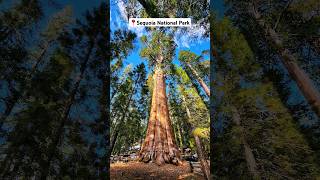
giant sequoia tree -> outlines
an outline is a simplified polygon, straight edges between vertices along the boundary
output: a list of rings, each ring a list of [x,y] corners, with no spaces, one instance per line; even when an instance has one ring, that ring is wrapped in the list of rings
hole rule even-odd
[[[154,31],[149,41],[145,35],[141,39],[145,46],[145,47],[141,52],[141,56],[147,59],[149,64],[153,71],[153,88],[151,108],[148,125],[146,136],[140,152],[140,159],[145,162],[153,161],[160,165],[167,163],[179,164],[181,162],[180,157],[180,153],[176,144],[169,116],[169,113],[167,101],[165,77],[170,63],[173,57],[175,48],[175,44],[172,37],[161,31]]]

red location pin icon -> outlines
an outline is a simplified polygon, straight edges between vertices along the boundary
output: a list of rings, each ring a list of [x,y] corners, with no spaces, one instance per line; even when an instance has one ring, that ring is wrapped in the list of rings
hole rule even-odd
[[[134,18],[132,21],[133,25],[134,25],[135,21]]]

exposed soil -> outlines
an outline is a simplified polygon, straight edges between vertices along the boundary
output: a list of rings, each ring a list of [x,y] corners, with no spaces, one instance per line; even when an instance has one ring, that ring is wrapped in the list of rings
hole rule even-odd
[[[146,163],[134,161],[126,163],[112,163],[110,171],[111,180],[174,180],[178,179],[189,180],[204,180],[203,176],[201,176],[191,173],[191,168],[188,162],[184,161],[182,165],[178,166],[170,164],[166,164],[162,166],[159,166],[154,163]]]

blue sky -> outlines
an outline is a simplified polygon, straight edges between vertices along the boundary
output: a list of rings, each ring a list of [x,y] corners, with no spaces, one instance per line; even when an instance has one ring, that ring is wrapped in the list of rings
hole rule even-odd
[[[225,0],[211,0],[212,4],[209,5],[214,9],[214,10],[218,16],[219,17],[223,17],[224,15],[225,8],[224,1]]]
[[[116,4],[114,0],[110,0],[110,9],[111,7],[110,16],[110,27],[112,32],[118,29],[128,29],[134,31],[138,37],[134,43],[135,48],[129,56],[125,60],[125,64],[133,64],[134,66],[143,62],[146,63],[146,61],[139,56],[139,53],[141,48],[141,44],[139,38],[143,35],[147,34],[144,28],[134,28],[128,27],[127,22],[127,16],[125,10],[125,4],[120,0]],[[179,51],[184,50],[190,50],[195,53],[199,55],[204,50],[210,49],[210,41],[209,37],[204,39],[200,37],[205,30],[202,28],[195,28],[190,30],[189,34],[180,33],[179,28],[175,37],[175,41],[177,45],[176,51],[176,55],[173,60],[173,63],[180,64],[177,58]],[[188,37],[190,33],[193,38]],[[209,55],[204,58],[209,59]]]

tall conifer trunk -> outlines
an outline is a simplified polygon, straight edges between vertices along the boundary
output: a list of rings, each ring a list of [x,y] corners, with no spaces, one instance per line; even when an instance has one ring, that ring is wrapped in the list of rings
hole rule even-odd
[[[169,116],[168,103],[167,105],[166,87],[164,73],[160,67],[156,67],[154,75],[153,74],[154,83],[152,99],[150,116],[145,139],[140,152],[140,160],[144,162],[152,161],[159,165],[162,165],[166,163],[171,163],[177,165],[181,163],[180,157],[180,153],[176,144]]]
[[[319,118],[320,116],[320,93],[319,91],[313,83],[313,82],[305,71],[296,63],[297,61],[296,57],[286,48],[284,47],[282,38],[281,38],[275,30],[270,27],[262,17],[260,13],[256,10],[255,6],[253,6],[252,11],[252,13],[254,17],[257,22],[264,30],[267,35],[267,38],[270,42],[275,48],[279,54],[281,58],[282,64],[284,65],[292,79],[295,81],[298,87],[310,105],[317,115]]]
[[[241,120],[240,115],[236,107],[232,106],[231,109],[232,111],[233,121],[239,129],[241,134],[240,139],[244,149],[244,156],[247,164],[248,170],[254,179],[260,179],[260,177],[257,165],[256,160],[254,156],[253,152],[250,146],[247,142],[246,137],[245,139],[244,129],[241,125]]]
[[[91,39],[89,43],[89,47],[88,51],[85,56],[84,61],[81,63],[80,68],[80,73],[76,79],[75,84],[65,104],[63,112],[62,112],[60,121],[56,130],[56,134],[53,134],[52,141],[48,148],[47,153],[47,159],[43,160],[41,163],[42,168],[40,180],[44,180],[48,179],[50,173],[51,163],[55,155],[56,150],[58,147],[60,142],[62,141],[64,133],[64,128],[68,120],[72,105],[73,105],[76,99],[76,94],[78,93],[80,86],[81,81],[83,80],[86,69],[87,69],[89,60],[95,44],[95,40]]]
[[[201,169],[203,173],[206,180],[209,180],[210,178],[210,167],[206,160],[205,155],[203,148],[203,145],[199,136],[192,132],[194,139],[195,139],[196,149],[199,161],[200,161]],[[184,95],[182,95],[182,99],[184,103],[188,119],[188,123],[192,128],[193,131],[195,128],[191,123],[191,114],[189,109],[186,103],[186,100]]]
[[[202,79],[200,76],[192,66],[188,63],[186,63],[186,64],[191,71],[193,75],[194,75],[201,86],[207,95],[209,98],[210,96],[210,90],[206,84]]]

